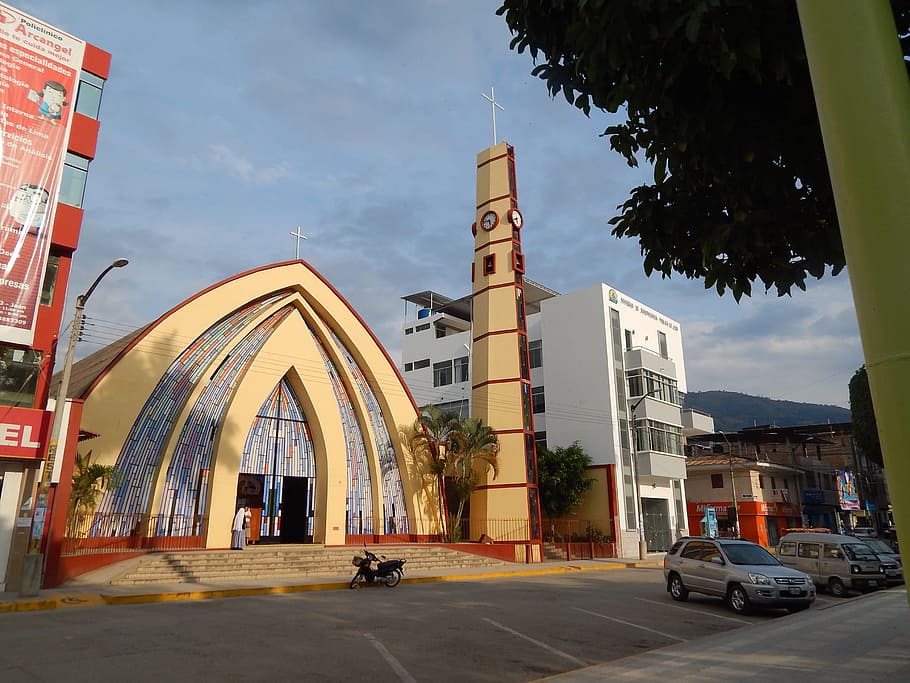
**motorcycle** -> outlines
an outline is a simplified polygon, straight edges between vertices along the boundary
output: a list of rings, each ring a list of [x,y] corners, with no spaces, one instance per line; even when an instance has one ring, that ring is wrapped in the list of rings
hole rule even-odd
[[[355,555],[352,560],[352,564],[358,568],[357,572],[351,580],[350,589],[356,588],[362,583],[382,583],[390,588],[398,585],[403,577],[403,566],[407,560],[401,559],[388,560],[385,555],[377,557],[364,546],[363,556]],[[374,562],[377,566],[373,568]]]

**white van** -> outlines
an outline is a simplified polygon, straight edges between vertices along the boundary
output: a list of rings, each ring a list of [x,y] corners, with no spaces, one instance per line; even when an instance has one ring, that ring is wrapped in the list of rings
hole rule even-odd
[[[776,554],[783,565],[806,572],[819,587],[827,587],[830,593],[838,597],[845,596],[850,589],[863,591],[886,586],[886,580],[878,556],[858,538],[829,533],[807,532],[795,532],[784,535],[780,540]]]

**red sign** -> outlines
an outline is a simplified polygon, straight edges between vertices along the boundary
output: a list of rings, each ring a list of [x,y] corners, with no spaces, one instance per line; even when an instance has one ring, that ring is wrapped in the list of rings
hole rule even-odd
[[[34,327],[51,239],[51,232],[59,191],[85,43],[6,5],[0,4],[0,162],[0,341],[29,346],[33,343]]]
[[[0,412],[0,457],[42,460],[46,455],[46,444],[50,423],[51,413],[47,411],[12,407],[1,407]]]

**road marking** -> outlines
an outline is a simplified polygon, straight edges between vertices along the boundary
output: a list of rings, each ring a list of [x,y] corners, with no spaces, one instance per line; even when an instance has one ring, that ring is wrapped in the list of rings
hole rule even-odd
[[[591,611],[580,608],[574,607],[572,609],[594,616],[650,632],[666,638],[682,642],[686,642],[688,639],[682,638],[646,627]]]
[[[483,618],[483,620],[509,633],[525,640],[545,650],[561,657],[571,662],[580,667],[587,667],[588,663],[539,641],[512,629],[488,618]]]
[[[405,683],[416,683],[416,681],[400,663],[372,634],[364,633],[364,637],[368,640],[386,661],[398,676],[399,680]]]
[[[752,622],[723,615],[714,614],[707,612],[665,602],[656,601],[642,598],[634,598],[637,600],[665,607],[670,607],[706,616],[709,616],[718,619],[722,619],[743,624],[750,625]]]

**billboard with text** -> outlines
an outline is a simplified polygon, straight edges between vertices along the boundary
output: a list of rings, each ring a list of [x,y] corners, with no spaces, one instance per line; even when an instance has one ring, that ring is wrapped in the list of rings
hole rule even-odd
[[[34,329],[51,240],[51,233],[85,47],[86,43],[0,2],[0,165],[0,342],[28,346],[33,343]]]

